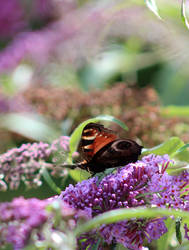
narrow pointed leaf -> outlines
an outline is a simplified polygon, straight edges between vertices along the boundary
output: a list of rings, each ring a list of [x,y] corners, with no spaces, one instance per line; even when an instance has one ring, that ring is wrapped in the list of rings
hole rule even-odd
[[[176,237],[179,243],[181,244],[182,242],[181,225],[182,218],[181,217],[177,217],[179,218],[176,218],[175,225]]]
[[[112,210],[96,216],[92,220],[88,221],[75,229],[75,235],[78,236],[83,233],[86,232],[90,231],[95,228],[97,228],[103,224],[109,224],[128,219],[135,218],[152,218],[168,216],[180,217],[185,218],[188,220],[189,216],[189,212],[173,209],[166,209],[160,208],[162,209],[156,208],[147,208],[149,209],[143,208],[135,208],[137,209],[132,208],[130,209],[122,208],[120,209]]]
[[[189,162],[189,143],[187,144],[186,144],[177,150],[173,155],[173,157],[181,161]]]
[[[9,113],[11,114],[2,115],[1,118],[0,126],[10,131],[21,135],[27,138],[31,138],[32,140],[43,141],[51,142],[55,139],[61,135],[61,131],[56,128],[56,126],[49,121],[38,115],[32,115],[28,113],[24,113],[20,114],[18,113]]]
[[[184,142],[177,137],[171,137],[170,139],[163,143],[155,147],[148,149],[143,149],[142,151],[142,155],[147,155],[152,153],[155,154],[160,155],[169,154],[167,155],[171,156],[179,149],[184,145]]]
[[[145,0],[145,3],[150,10],[160,19],[162,20],[162,19],[159,14],[158,11],[158,10],[155,0]]]
[[[186,26],[189,30],[189,23],[186,12],[186,0],[182,0],[181,5],[181,15],[182,19],[185,23]]]
[[[61,189],[58,187],[57,186],[54,182],[46,169],[44,168],[42,173],[44,174],[42,174],[45,180],[51,189],[57,193],[58,194],[62,193],[61,192]]]

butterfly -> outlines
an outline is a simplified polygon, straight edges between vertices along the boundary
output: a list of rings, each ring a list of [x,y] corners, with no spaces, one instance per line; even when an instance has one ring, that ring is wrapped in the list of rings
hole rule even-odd
[[[139,145],[134,141],[129,139],[119,139],[115,132],[111,130],[104,127],[103,125],[95,123],[88,123],[84,128],[82,132],[81,139],[78,147],[78,151],[82,157],[83,161],[75,164],[74,166],[88,171],[94,174],[100,172],[102,172],[108,168],[112,168],[126,165],[126,164],[137,161],[143,147]]]

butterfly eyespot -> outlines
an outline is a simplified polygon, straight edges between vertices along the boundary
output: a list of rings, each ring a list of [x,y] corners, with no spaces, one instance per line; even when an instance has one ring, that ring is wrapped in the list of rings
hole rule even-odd
[[[122,150],[127,149],[133,145],[129,142],[127,141],[121,141],[123,142],[119,142],[117,146],[117,148],[121,149]]]
[[[79,144],[78,151],[80,152],[82,161],[75,165],[79,167],[90,172],[95,173],[101,172],[108,168],[122,166],[131,162],[135,162],[138,158],[141,153],[141,149],[142,147],[135,142],[129,139],[119,139],[117,135],[111,130],[107,128],[100,124],[94,123],[88,123],[84,128],[82,132],[81,139]]]
[[[109,153],[113,153],[117,151],[112,147],[111,146],[108,150]]]

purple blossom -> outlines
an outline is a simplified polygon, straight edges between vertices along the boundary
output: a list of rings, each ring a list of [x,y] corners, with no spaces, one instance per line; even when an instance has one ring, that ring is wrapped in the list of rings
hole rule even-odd
[[[9,103],[8,103],[6,98],[0,93],[0,113],[4,113],[8,111],[9,109]]]
[[[56,153],[61,151],[62,155],[62,161],[65,159],[69,150],[69,137],[63,136],[56,140],[50,145],[42,142],[30,144],[31,143],[25,144],[18,148],[14,148],[5,153],[0,156],[0,178],[1,176],[0,185],[0,190],[6,190],[8,185],[10,189],[16,189],[20,184],[21,179],[28,187],[41,185],[41,181],[42,169],[45,168],[50,169],[55,176],[56,172],[60,170],[55,168],[54,169],[52,162],[53,158]],[[65,173],[61,167],[61,174],[59,175],[64,175]]]
[[[32,5],[31,8],[33,11],[33,16],[37,16],[35,17],[39,18],[43,17],[47,18],[52,16],[54,9],[55,6],[54,5],[52,0],[35,0],[33,1],[31,2],[33,3],[29,3]]]
[[[4,92],[0,90],[0,113],[17,112],[31,112],[33,109],[33,107],[28,104],[20,94],[13,96],[10,97],[3,93]]]
[[[91,210],[92,217],[109,210],[120,208],[130,208],[142,206],[152,207],[157,206],[172,208],[179,208],[184,210],[188,210],[188,199],[184,196],[182,194],[189,183],[189,174],[185,171],[177,176],[171,176],[167,174],[166,169],[171,162],[168,155],[160,156],[151,155],[145,156],[142,160],[129,164],[123,168],[119,168],[115,174],[111,174],[103,178],[101,182],[98,185],[98,178],[95,177],[77,184],[75,187],[71,185],[61,194],[60,198],[69,203],[74,208],[79,209],[90,208]],[[103,239],[109,244],[116,242],[122,243],[126,247],[130,249],[141,249],[145,237],[150,242],[157,239],[167,232],[167,229],[163,221],[165,218],[154,219],[139,219],[127,220],[109,225],[102,225],[99,232]],[[81,236],[81,239],[86,239],[86,241],[82,241],[82,249],[85,249],[93,243],[91,242],[97,242],[98,238],[94,236],[94,232]]]
[[[25,24],[24,17],[24,11],[20,1],[18,0],[8,0],[10,1],[5,0],[1,0],[0,3],[0,39],[8,38],[11,36],[12,36],[24,28],[26,23]]]
[[[188,241],[189,239],[189,234],[188,236],[189,231],[188,226],[187,224],[184,224],[185,236],[184,236]]]
[[[69,205],[61,201],[59,201],[55,198],[53,199],[39,200],[35,198],[27,199],[21,198],[15,198],[12,202],[8,202],[0,204],[0,221],[1,225],[0,232],[0,245],[7,243],[11,243],[16,250],[23,249],[28,243],[33,244],[37,241],[42,241],[46,240],[47,227],[49,231],[49,234],[61,232],[64,232],[64,236],[75,227],[77,220],[81,218],[85,218],[85,213],[75,210],[69,207]],[[57,213],[59,217],[59,222],[64,221],[64,227],[60,227],[60,225],[56,223],[56,226],[54,223]],[[54,202],[58,202],[59,206],[58,210],[53,207]]]
[[[108,243],[111,244],[116,238],[116,242],[122,244],[126,247],[130,249],[137,249],[142,248],[144,238],[147,238],[148,242],[151,242],[152,240],[156,240],[160,238],[160,236],[167,232],[167,229],[162,218],[157,218],[159,219],[154,219],[148,220],[142,219],[119,222],[111,225],[101,227],[100,230],[101,235],[105,238]]]
[[[0,54],[0,73],[14,68],[25,58],[32,60],[39,65],[43,65],[50,61],[52,57],[56,56],[59,58],[61,51],[61,58],[66,57],[66,60],[73,60],[73,57],[77,57],[78,52],[81,53],[81,47],[80,43],[83,43],[82,57],[86,52],[86,48],[88,48],[88,44],[95,39],[97,30],[100,28],[100,25],[104,24],[104,19],[103,15],[100,11],[99,7],[90,8],[89,6],[76,10],[75,9],[77,5],[75,1],[70,1],[62,0],[55,7],[56,11],[60,14],[59,20],[55,20],[51,22],[42,29],[35,31],[24,31],[19,33],[15,38]],[[49,12],[49,8],[44,9],[44,4],[43,0],[36,0],[36,3],[34,3],[34,9],[38,5],[43,6],[41,10],[45,12]],[[81,39],[82,41],[78,43],[78,34],[82,34],[83,30],[88,30],[87,36]],[[90,26],[90,23],[93,23],[93,29],[91,30],[85,25]],[[105,6],[101,7],[102,11],[106,10]],[[70,47],[70,41],[72,41],[72,45]],[[68,53],[63,53],[68,50]],[[53,8],[50,7],[51,12]],[[39,8],[37,12],[40,12]]]
[[[25,200],[24,198],[15,198],[11,203],[7,202],[0,205],[0,219],[1,223],[4,223],[3,237],[0,237],[5,239],[6,236],[6,242],[11,243],[14,245],[15,249],[22,249],[28,240],[32,229],[37,228],[44,223],[47,219],[47,211],[46,213],[45,208],[49,202],[45,201],[40,201],[34,198],[33,198],[29,200]],[[5,225],[6,225],[8,226],[6,228]]]

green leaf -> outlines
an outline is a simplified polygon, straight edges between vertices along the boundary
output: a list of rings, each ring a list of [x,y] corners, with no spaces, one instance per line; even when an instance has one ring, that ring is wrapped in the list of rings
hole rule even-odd
[[[174,225],[174,221],[170,218],[167,218],[167,220],[165,222],[167,229],[168,227],[168,232],[165,234],[161,236],[161,238],[156,241],[157,245],[157,250],[168,249],[169,249],[169,244],[175,231]]]
[[[180,139],[177,137],[172,137],[165,142],[155,147],[148,149],[143,149],[142,151],[142,155],[155,154],[160,155],[169,154],[167,155],[171,156],[179,149],[184,145],[184,142]]]
[[[135,218],[154,218],[168,216],[180,217],[189,219],[189,212],[188,212],[181,210],[172,209],[154,208],[132,208],[130,209],[122,208],[120,209],[112,210],[96,216],[96,217],[77,227],[74,232],[75,235],[78,236],[83,233],[90,231],[95,228],[97,228],[103,224],[109,224],[128,219]]]
[[[99,238],[96,244],[92,246],[92,250],[98,250],[101,242],[101,238],[100,240]]]
[[[185,149],[189,148],[189,143],[187,144],[186,144],[176,151],[179,153],[183,152],[184,150],[185,152]]]
[[[68,161],[70,163],[72,163],[72,154],[76,151],[77,151],[78,144],[80,140],[83,129],[87,124],[93,122],[95,123],[101,121],[109,121],[114,122],[121,126],[123,129],[128,130],[127,126],[121,121],[112,116],[106,115],[101,115],[94,118],[89,119],[80,124],[74,131],[71,136],[70,139],[70,151]]]
[[[181,15],[182,19],[184,22],[187,28],[189,29],[189,22],[187,18],[186,9],[186,0],[182,0],[181,5]]]
[[[44,178],[49,186],[53,190],[58,194],[62,193],[61,192],[61,189],[58,187],[56,185],[49,174],[47,170],[45,168],[42,170],[42,174]]]
[[[188,151],[189,147],[189,143],[187,144],[186,144],[177,150],[173,155],[173,157],[181,161],[189,162],[189,149]]]
[[[145,0],[145,3],[150,10],[160,19],[162,20],[162,19],[159,14],[158,11],[158,10],[155,0]]]
[[[84,170],[80,169],[75,169],[73,170],[69,170],[69,174],[73,180],[75,180],[77,182],[88,179],[90,177],[90,173]]]
[[[27,138],[31,138],[32,140],[43,141],[51,142],[55,139],[61,135],[61,131],[53,124],[50,123],[50,121],[46,120],[42,117],[38,115],[33,115],[26,113],[22,114],[12,113],[10,114],[2,115],[0,121],[0,127],[19,134],[22,135]]]
[[[169,105],[171,106],[162,107],[161,110],[161,114],[167,117],[189,117],[189,106],[179,106]]]
[[[183,170],[187,170],[189,169],[189,165],[185,162],[183,161],[179,161],[175,160],[175,157],[173,157],[174,159],[174,164],[172,164],[170,165],[169,163],[169,167],[166,169],[168,170],[166,170],[169,175],[177,175],[181,174],[181,172],[185,171]]]
[[[129,249],[125,247],[121,244],[116,244],[116,248],[115,246],[114,250],[127,250]]]
[[[180,230],[182,218],[181,217],[177,217],[179,218],[176,218],[175,225],[176,237],[179,243],[182,244],[182,237],[181,230]]]

